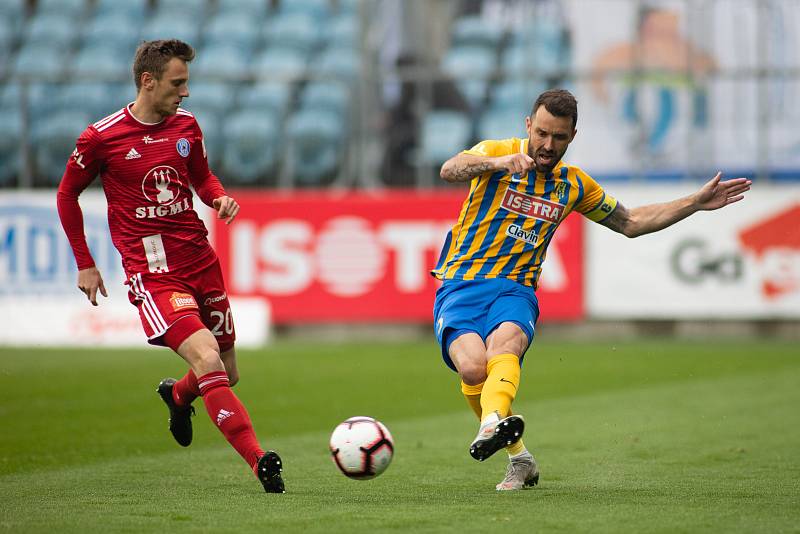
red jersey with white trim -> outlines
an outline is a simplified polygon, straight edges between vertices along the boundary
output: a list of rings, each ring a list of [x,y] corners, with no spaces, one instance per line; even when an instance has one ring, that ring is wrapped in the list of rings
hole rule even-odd
[[[59,214],[80,270],[94,265],[83,234],[83,222],[77,197],[99,174],[108,204],[108,220],[112,240],[122,257],[123,267],[128,277],[140,272],[167,272],[185,268],[202,269],[215,260],[216,256],[207,239],[207,230],[193,208],[191,184],[203,202],[211,206],[214,199],[226,193],[208,166],[202,132],[193,115],[180,107],[176,114],[154,124],[143,123],[133,116],[129,106],[87,127],[78,139],[75,150],[70,158],[58,192]]]

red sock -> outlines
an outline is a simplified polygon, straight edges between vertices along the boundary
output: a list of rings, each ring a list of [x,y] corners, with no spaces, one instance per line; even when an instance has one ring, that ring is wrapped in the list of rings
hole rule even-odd
[[[228,441],[251,467],[255,470],[258,460],[264,453],[259,444],[246,409],[235,395],[230,388],[227,375],[223,370],[206,374],[198,378],[198,383],[208,414]]]
[[[190,369],[187,374],[173,385],[173,399],[176,404],[180,406],[188,406],[201,394],[195,373]]]

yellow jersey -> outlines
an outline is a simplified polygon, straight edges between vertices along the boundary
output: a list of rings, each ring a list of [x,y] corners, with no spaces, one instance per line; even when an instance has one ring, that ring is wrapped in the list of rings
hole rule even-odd
[[[548,246],[559,224],[574,210],[597,222],[602,221],[616,208],[617,201],[605,193],[602,187],[580,168],[566,164],[562,161],[548,174],[531,171],[526,175],[509,174],[504,170],[487,172],[472,179],[468,196],[464,201],[457,221],[448,234],[437,265],[432,274],[440,280],[469,280],[504,277],[536,289]],[[463,153],[494,157],[527,152],[528,139],[511,138],[503,140],[485,140]]]

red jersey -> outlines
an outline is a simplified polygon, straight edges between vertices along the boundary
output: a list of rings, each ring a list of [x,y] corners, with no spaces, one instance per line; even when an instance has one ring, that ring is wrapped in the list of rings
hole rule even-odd
[[[215,260],[216,256],[207,239],[207,230],[193,208],[190,183],[203,202],[211,206],[214,199],[226,194],[216,176],[209,169],[201,130],[192,114],[180,108],[175,116],[170,116],[155,124],[143,123],[131,115],[130,105],[87,127],[78,139],[75,150],[69,160],[58,191],[58,210],[61,221],[73,250],[79,270],[94,266],[84,235],[82,214],[77,197],[99,174],[108,204],[108,220],[112,240],[122,257],[123,267],[128,277],[140,272],[168,272],[191,266],[200,270]]]

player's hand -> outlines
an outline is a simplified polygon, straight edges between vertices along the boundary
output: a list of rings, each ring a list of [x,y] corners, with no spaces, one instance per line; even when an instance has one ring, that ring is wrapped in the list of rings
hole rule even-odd
[[[721,178],[723,173],[719,172],[696,193],[696,203],[699,210],[715,210],[725,206],[739,201],[744,198],[744,193],[750,189],[751,180],[744,178],[738,178],[722,181]]]
[[[227,219],[226,224],[230,224],[234,219],[238,213],[240,208],[238,203],[231,197],[227,196],[222,196],[213,200],[213,207],[217,210],[219,219]]]
[[[104,285],[102,277],[99,271],[95,266],[78,271],[78,287],[87,297],[93,306],[97,306],[98,305],[96,297],[98,290],[104,297],[108,297],[106,289]]]
[[[518,174],[522,176],[535,167],[534,159],[523,153],[517,153],[506,156],[498,157],[498,168],[503,168],[507,170],[508,174]]]

